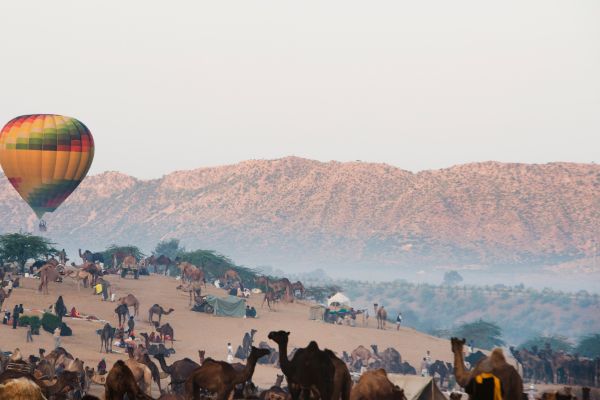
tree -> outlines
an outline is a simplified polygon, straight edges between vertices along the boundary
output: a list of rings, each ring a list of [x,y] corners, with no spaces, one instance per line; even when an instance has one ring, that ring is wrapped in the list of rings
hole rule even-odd
[[[494,323],[485,321],[480,318],[478,321],[462,324],[454,331],[454,335],[460,338],[465,338],[468,342],[473,341],[474,346],[484,349],[491,349],[494,347],[502,346],[506,343],[501,339],[502,335],[502,331],[500,327]]]
[[[531,350],[535,346],[539,349],[544,349],[548,343],[553,351],[563,351],[568,353],[572,352],[573,348],[573,344],[566,337],[558,335],[548,336],[541,335],[530,339],[525,342],[518,347],[521,349],[526,349]]]
[[[171,239],[169,240],[164,240],[158,243],[155,248],[152,254],[156,256],[164,255],[168,257],[173,260],[180,255],[185,252],[185,248],[180,245],[180,239]]]
[[[207,277],[215,278],[223,276],[225,272],[229,269],[235,270],[246,285],[253,283],[255,278],[257,275],[255,271],[249,268],[238,266],[229,258],[212,250],[196,250],[194,251],[181,253],[179,257],[180,260],[189,262],[203,269],[207,273]]]
[[[590,335],[583,337],[580,341],[576,348],[576,353],[586,357],[593,358],[600,357],[600,334],[590,334]]]
[[[113,255],[117,253],[122,254],[131,255],[135,257],[138,261],[145,257],[145,254],[136,246],[130,245],[124,246],[120,246],[113,244],[106,249],[103,253],[104,261],[106,265],[114,267],[112,264],[113,260]]]
[[[56,255],[58,251],[52,247],[54,243],[51,242],[44,237],[32,235],[27,233],[23,234],[19,233],[13,233],[0,236],[0,259],[9,262],[17,262],[22,272],[24,272],[24,266],[28,259],[35,259],[43,257]]]
[[[453,271],[449,271],[445,272],[443,279],[443,285],[452,286],[456,285],[463,281],[463,279],[461,275],[456,271],[452,270]]]

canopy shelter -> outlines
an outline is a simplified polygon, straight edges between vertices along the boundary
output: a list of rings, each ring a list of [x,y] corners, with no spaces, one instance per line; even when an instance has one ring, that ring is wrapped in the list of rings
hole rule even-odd
[[[342,293],[338,292],[327,300],[327,305],[330,306],[338,307],[343,306],[350,306],[350,299]]]
[[[391,382],[403,389],[407,400],[446,400],[446,398],[439,389],[435,383],[432,377],[424,377],[413,375],[392,374],[388,372],[388,377]]]
[[[243,318],[246,314],[246,304],[244,299],[233,296],[221,297],[207,296],[206,302],[211,305],[214,309],[214,314],[220,316],[236,317]]]

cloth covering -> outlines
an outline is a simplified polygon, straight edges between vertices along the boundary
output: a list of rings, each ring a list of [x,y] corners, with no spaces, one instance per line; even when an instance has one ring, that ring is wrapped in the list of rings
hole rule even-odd
[[[223,316],[243,318],[246,314],[246,305],[244,299],[233,296],[229,296],[220,298],[212,296],[208,296],[205,301],[214,308],[214,314],[219,316]]]
[[[391,382],[403,389],[407,400],[446,400],[446,398],[439,389],[431,377],[424,377],[412,375],[392,374],[388,372],[388,377]]]

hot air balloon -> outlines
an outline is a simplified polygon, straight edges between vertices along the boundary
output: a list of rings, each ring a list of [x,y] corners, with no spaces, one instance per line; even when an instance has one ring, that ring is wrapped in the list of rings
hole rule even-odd
[[[40,220],[40,230],[45,230],[45,222],[41,219],[45,213],[55,211],[77,187],[87,174],[94,156],[94,142],[89,129],[77,119],[60,115],[44,114],[35,114],[16,117],[7,123],[0,132],[0,163],[7,178],[19,194],[29,205]]]

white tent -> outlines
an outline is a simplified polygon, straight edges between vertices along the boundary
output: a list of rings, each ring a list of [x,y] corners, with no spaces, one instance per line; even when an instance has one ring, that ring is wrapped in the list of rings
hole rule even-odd
[[[350,306],[350,299],[342,293],[338,292],[327,300],[327,305],[330,306]]]
[[[413,375],[392,374],[388,372],[388,377],[391,382],[403,389],[407,400],[446,400],[446,398],[439,389],[431,377],[424,377]]]

